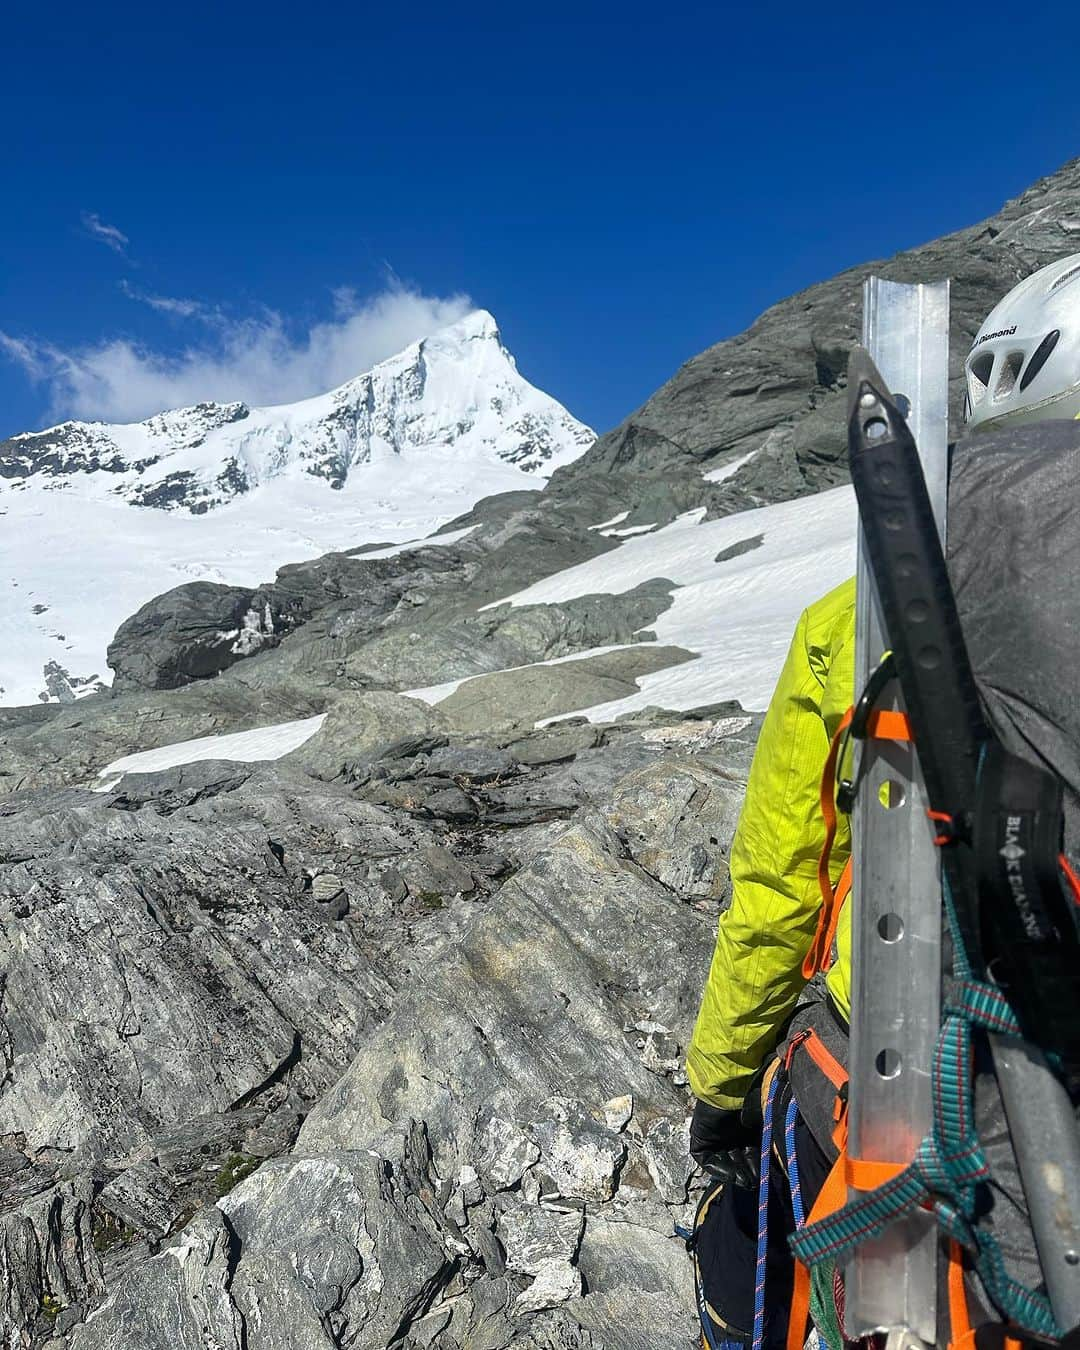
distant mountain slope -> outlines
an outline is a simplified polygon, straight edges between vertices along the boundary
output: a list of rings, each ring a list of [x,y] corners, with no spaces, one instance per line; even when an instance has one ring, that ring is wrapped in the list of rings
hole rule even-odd
[[[906,282],[952,279],[951,388],[955,431],[963,399],[962,366],[977,329],[991,308],[1014,283],[1046,263],[1080,249],[1080,162],[1080,158],[1036,183],[985,221],[886,259],[862,264],[771,306],[746,330],[694,356],[619,426],[603,435],[588,453],[554,477],[553,490],[580,493],[583,480],[597,475],[623,479],[629,474],[655,475],[672,483],[681,475],[696,476],[733,455],[755,454],[734,481],[759,503],[818,489],[845,480],[843,414],[847,356],[860,333],[862,281],[871,274]]]
[[[542,487],[551,468],[568,463],[595,439],[591,431],[519,374],[491,315],[479,310],[328,394],[284,407],[251,410],[242,404],[204,404],[124,426],[75,422],[0,442],[0,617],[6,637],[0,660],[0,705],[79,695],[109,682],[105,649],[120,623],[151,597],[193,580],[254,586],[284,564],[367,544],[423,537],[489,494]]]

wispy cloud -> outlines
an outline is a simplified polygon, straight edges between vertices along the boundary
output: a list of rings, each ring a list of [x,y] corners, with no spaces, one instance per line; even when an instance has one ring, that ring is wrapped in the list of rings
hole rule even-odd
[[[132,286],[125,278],[120,281],[120,289],[124,295],[133,300],[146,305],[158,312],[181,318],[214,318],[220,313],[196,300],[159,295],[139,290]]]
[[[364,300],[343,288],[334,293],[334,318],[299,329],[273,310],[254,318],[233,319],[211,307],[204,308],[214,319],[200,330],[205,339],[174,354],[153,349],[123,337],[76,349],[64,349],[42,340],[0,334],[0,353],[20,366],[30,379],[49,388],[50,417],[135,421],[162,410],[207,401],[242,401],[256,405],[292,402],[334,388],[419,339],[462,318],[473,306],[467,296],[434,297],[399,282]],[[180,315],[182,311],[168,307],[199,303],[138,295],[141,300]]]
[[[81,220],[83,227],[90,236],[103,243],[113,251],[122,256],[126,256],[126,250],[130,241],[128,236],[115,226],[104,222],[97,213],[84,211],[81,215]]]
[[[42,380],[47,375],[48,367],[39,356],[40,344],[23,339],[14,338],[0,331],[0,353],[16,364],[21,366],[30,378],[36,382]]]

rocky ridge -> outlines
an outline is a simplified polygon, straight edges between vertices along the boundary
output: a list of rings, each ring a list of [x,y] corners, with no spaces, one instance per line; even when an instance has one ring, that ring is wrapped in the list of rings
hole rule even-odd
[[[1040,180],[985,221],[889,258],[862,264],[771,306],[751,327],[692,358],[623,423],[601,437],[584,457],[555,474],[551,495],[575,492],[597,476],[620,481],[624,493],[641,477],[700,475],[736,457],[751,456],[732,478],[696,497],[715,511],[814,490],[847,479],[843,455],[847,356],[861,333],[862,282],[871,274],[906,283],[951,278],[950,400],[954,431],[958,431],[964,395],[963,364],[981,322],[1006,291],[1032,271],[1077,249],[1080,236],[1080,160],[1073,160],[1054,174]]]
[[[642,1346],[660,1307],[678,1345],[691,1331],[687,1266],[671,1233],[690,1196],[680,1055],[726,882],[725,855],[753,742],[753,720],[727,707],[680,719],[658,714],[606,727],[573,721],[511,738],[453,738],[430,732],[371,749],[333,783],[318,783],[298,767],[203,763],[125,779],[109,793],[49,789],[7,797],[0,823],[8,1085],[0,1104],[0,1221],[9,1258],[0,1279],[0,1327],[13,1345],[204,1347],[209,1324],[218,1345],[543,1345],[559,1326],[583,1345],[616,1304]],[[632,1307],[623,1256],[638,1270],[642,1306]]]

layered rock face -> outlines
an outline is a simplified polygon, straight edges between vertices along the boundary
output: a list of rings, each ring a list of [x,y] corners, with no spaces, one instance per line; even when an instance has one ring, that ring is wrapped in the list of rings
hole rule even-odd
[[[366,556],[364,540],[247,588],[199,583],[162,594],[121,625],[110,651],[116,689],[64,706],[0,709],[0,1055],[0,1343],[23,1350],[687,1350],[698,1343],[689,1263],[673,1228],[688,1218],[702,1183],[687,1160],[688,1093],[681,1066],[729,882],[727,859],[761,716],[726,703],[591,722],[567,713],[617,696],[649,672],[692,660],[693,652],[649,639],[678,589],[667,576],[553,605],[498,603],[538,579],[621,548],[634,530],[660,527],[693,508],[711,517],[806,494],[839,478],[841,387],[866,267],[776,306],[749,331],[694,359],[637,413],[538,493],[512,492],[479,502],[445,538],[390,558]],[[1067,250],[1080,209],[1080,167],[1072,164],[982,225],[873,268],[897,278],[956,277],[955,361],[991,303],[1022,273]],[[100,771],[120,757],[189,740],[319,716],[318,733],[272,765],[205,760],[147,773]],[[726,560],[760,554],[762,536],[749,526]]]

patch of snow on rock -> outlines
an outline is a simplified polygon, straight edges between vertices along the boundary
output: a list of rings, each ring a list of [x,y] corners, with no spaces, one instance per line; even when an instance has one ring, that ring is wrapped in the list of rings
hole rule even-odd
[[[110,791],[125,773],[149,773],[186,764],[210,760],[229,760],[243,763],[276,760],[298,748],[316,734],[325,720],[325,713],[315,717],[257,728],[241,732],[198,738],[128,755],[114,761],[98,773],[99,783],[94,786],[97,791]]]
[[[594,721],[605,721],[655,704],[678,710],[734,698],[750,710],[767,707],[801,610],[854,573],[857,512],[853,489],[845,487],[704,522],[704,508],[688,512],[664,528],[625,541],[619,547],[553,575],[493,604],[551,604],[590,594],[621,594],[651,579],[664,577],[676,583],[672,605],[651,624],[657,643],[697,651],[699,659],[639,677],[637,694],[579,711]],[[717,556],[748,537],[762,535],[761,546],[717,563]]]

